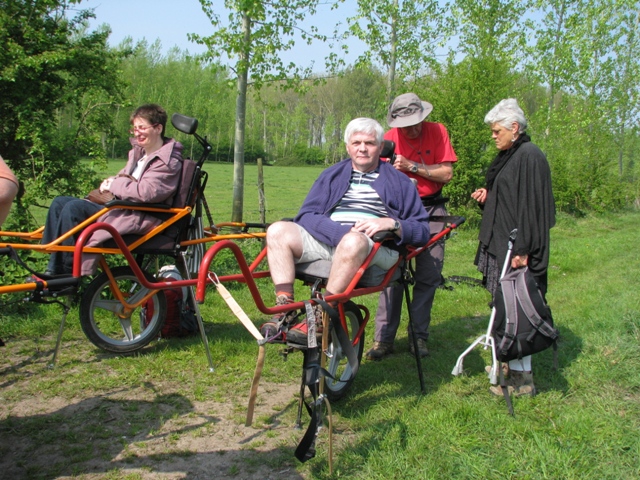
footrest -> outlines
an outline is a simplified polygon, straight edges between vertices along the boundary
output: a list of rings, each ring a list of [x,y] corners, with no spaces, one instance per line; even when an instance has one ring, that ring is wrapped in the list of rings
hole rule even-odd
[[[32,301],[37,301],[44,297],[56,297],[76,294],[81,280],[81,278],[70,275],[46,276],[43,275],[44,278],[34,278],[32,283],[35,283],[35,287],[32,291]]]

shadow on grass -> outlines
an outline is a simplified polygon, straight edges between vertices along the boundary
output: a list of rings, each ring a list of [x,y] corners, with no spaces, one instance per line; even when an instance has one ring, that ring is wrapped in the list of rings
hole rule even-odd
[[[418,397],[427,397],[438,392],[442,387],[451,383],[456,379],[452,371],[459,357],[475,339],[486,332],[489,316],[481,315],[473,317],[449,319],[431,326],[429,342],[430,355],[421,360],[425,390],[421,391],[420,379],[415,357],[409,353],[409,342],[406,336],[396,339],[394,353],[386,357],[381,361],[363,361],[356,378],[347,397],[333,407],[343,415],[358,417],[360,411],[380,402],[394,402],[393,398]],[[539,393],[550,391],[559,391],[566,395],[569,385],[561,373],[576,360],[582,349],[582,340],[570,329],[560,325],[560,336],[557,353],[558,369],[554,368],[553,347],[533,356],[533,365],[536,387]],[[479,344],[464,357],[464,369],[461,380],[476,385],[479,380],[485,385],[484,390],[488,390],[490,384],[484,369],[486,365],[491,365],[491,353]],[[345,410],[341,412],[341,403]]]
[[[409,352],[409,343],[406,336],[395,341],[395,353],[378,362],[364,361],[350,392],[343,401],[331,403],[333,411],[352,422],[360,425],[358,439],[344,450],[337,465],[341,475],[348,477],[359,473],[363,464],[369,465],[374,457],[389,448],[390,438],[394,439],[393,448],[404,452],[408,442],[416,442],[416,424],[424,424],[425,429],[434,429],[429,435],[447,436],[441,424],[430,427],[426,419],[450,418],[446,421],[462,425],[472,424],[471,429],[478,428],[469,418],[484,418],[480,410],[485,410],[487,418],[497,414],[509,418],[503,399],[492,398],[488,391],[490,384],[483,367],[491,363],[490,352],[477,345],[465,358],[463,376],[456,378],[451,373],[459,356],[474,339],[486,332],[489,317],[482,315],[468,318],[453,318],[432,326],[429,343],[430,356],[422,360],[426,392],[421,394],[415,358]],[[558,369],[553,369],[553,348],[548,349],[534,356],[535,383],[540,396],[550,392],[568,393],[568,383],[562,374],[580,355],[583,341],[571,329],[560,326],[561,339],[558,343]],[[527,399],[513,401],[517,417],[527,405]],[[319,464],[312,465],[312,471],[320,478],[325,478],[324,465]],[[368,411],[376,411],[373,417]],[[552,394],[549,398],[558,398]]]

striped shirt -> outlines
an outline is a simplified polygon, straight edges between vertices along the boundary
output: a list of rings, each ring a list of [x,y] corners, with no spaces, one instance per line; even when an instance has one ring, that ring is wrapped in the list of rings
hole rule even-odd
[[[377,169],[371,172],[364,173],[352,170],[349,188],[340,201],[333,210],[330,217],[332,220],[344,225],[355,224],[357,221],[369,218],[383,218],[388,216],[385,206],[377,193],[372,187],[373,183],[379,176],[379,170]]]

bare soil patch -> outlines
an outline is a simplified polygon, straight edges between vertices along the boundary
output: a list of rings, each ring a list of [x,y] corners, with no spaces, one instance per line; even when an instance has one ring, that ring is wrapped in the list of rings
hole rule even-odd
[[[106,478],[157,479],[302,479],[311,477],[298,471],[306,469],[295,459],[293,453],[304,432],[294,427],[297,405],[298,385],[261,382],[252,426],[246,427],[245,422],[248,393],[244,396],[230,394],[224,399],[224,392],[217,392],[216,400],[193,401],[187,392],[190,387],[178,382],[143,383],[138,386],[104,390],[75,392],[73,398],[34,391],[28,384],[45,370],[51,351],[32,356],[22,341],[10,343],[0,351],[0,477],[10,479],[54,479],[65,478],[98,479]],[[304,412],[303,423],[309,422]]]

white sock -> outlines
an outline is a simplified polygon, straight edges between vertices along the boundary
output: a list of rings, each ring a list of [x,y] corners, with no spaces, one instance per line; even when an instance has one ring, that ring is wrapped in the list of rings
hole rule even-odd
[[[531,364],[531,355],[522,358],[521,360],[517,359],[509,361],[509,369],[515,371],[532,371]]]

